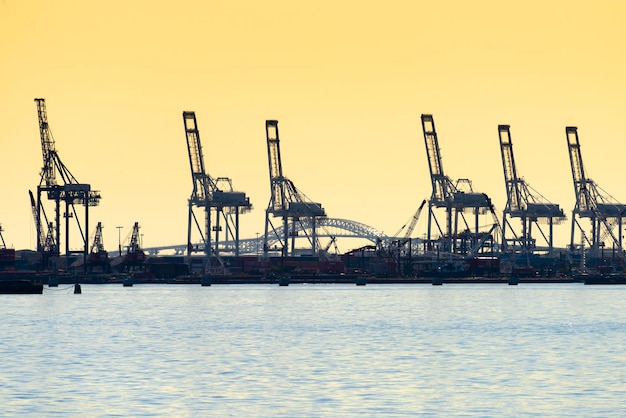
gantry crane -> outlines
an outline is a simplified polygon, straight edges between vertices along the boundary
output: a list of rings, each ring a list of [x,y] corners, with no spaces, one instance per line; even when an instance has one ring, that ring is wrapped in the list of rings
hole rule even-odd
[[[98,205],[101,197],[98,191],[91,190],[90,184],[80,183],[63,163],[58,155],[53,137],[48,123],[45,99],[41,98],[35,98],[37,109],[43,160],[43,166],[41,172],[40,182],[37,188],[36,216],[37,238],[38,236],[37,250],[42,253],[50,251],[60,254],[61,219],[61,202],[65,206],[63,216],[65,220],[65,251],[68,256],[72,253],[82,253],[85,262],[88,251],[88,232],[89,207]],[[48,236],[53,230],[55,233],[54,238],[50,240],[50,248],[46,248],[46,240],[40,239],[44,236],[41,220],[45,214],[41,197],[42,193],[47,194],[48,200],[53,200],[55,205],[55,221],[48,224]],[[83,241],[83,251],[71,251],[69,240],[70,232],[69,228],[70,218],[74,218]],[[81,205],[85,206],[84,226],[80,220],[75,205]]]
[[[581,154],[577,127],[567,126],[566,131],[576,202],[572,214],[570,249],[575,250],[575,232],[578,228],[580,232],[581,251],[587,245],[591,256],[599,256],[601,250],[605,248],[607,239],[613,250],[618,250],[621,256],[622,250],[622,230],[623,220],[626,215],[626,205],[619,202],[603,190],[592,180],[586,177]],[[590,230],[583,227],[579,221],[580,217],[590,219]]]
[[[506,206],[503,212],[502,229],[502,242],[503,250],[511,249],[515,251],[520,251],[527,256],[537,249],[536,240],[533,236],[533,225],[535,225],[547,245],[548,254],[552,254],[553,248],[553,226],[555,222],[559,223],[565,219],[565,214],[558,204],[550,203],[540,194],[529,186],[524,179],[518,176],[515,162],[509,125],[498,125],[498,130],[507,198]],[[508,218],[518,218],[521,222],[521,233],[517,235]],[[547,222],[549,227],[547,233],[542,230],[539,222]],[[506,235],[509,230],[515,237],[509,240]]]
[[[429,114],[422,114],[421,119],[432,185],[432,193],[428,203],[427,247],[432,250],[433,242],[432,223],[434,222],[439,231],[441,245],[440,249],[446,252],[465,254],[476,251],[475,247],[477,243],[483,244],[487,241],[485,235],[479,231],[479,216],[490,213],[494,218],[493,225],[499,227],[491,200],[486,194],[473,192],[470,179],[460,179],[454,182],[444,173],[440,149],[433,116]],[[445,231],[435,216],[435,208],[445,208]],[[464,216],[467,211],[473,212],[475,219],[473,229],[468,223]],[[462,231],[459,226],[459,218],[463,222]],[[492,227],[487,234],[491,235]]]
[[[266,120],[266,133],[271,193],[270,201],[266,210],[264,240],[263,247],[265,257],[269,251],[268,244],[270,229],[272,234],[279,242],[281,253],[284,256],[288,255],[291,247],[291,254],[295,256],[295,240],[298,234],[297,225],[306,226],[302,231],[310,230],[312,235],[305,234],[314,255],[317,251],[318,240],[316,234],[318,219],[326,216],[325,211],[320,203],[310,201],[301,191],[297,189],[293,182],[283,175],[280,151],[280,144],[277,120]],[[270,219],[270,215],[281,218],[283,235],[279,236]],[[288,228],[290,219],[292,228]],[[291,237],[291,244],[288,243]]]
[[[192,220],[199,232],[203,243],[205,255],[209,260],[212,253],[219,257],[219,234],[222,229],[219,220],[224,219],[225,229],[225,240],[233,240],[235,244],[235,256],[239,256],[239,214],[250,210],[252,206],[245,193],[233,191],[231,179],[224,177],[214,179],[206,172],[197,122],[194,111],[183,111],[183,118],[193,185],[192,194],[188,201],[188,233],[187,237],[188,249],[187,253],[189,257],[193,251],[200,249],[192,244]],[[194,207],[203,208],[205,213],[205,223],[203,231],[194,213]],[[215,225],[212,227],[212,210],[215,211]],[[211,232],[215,233],[213,246],[211,242]]]

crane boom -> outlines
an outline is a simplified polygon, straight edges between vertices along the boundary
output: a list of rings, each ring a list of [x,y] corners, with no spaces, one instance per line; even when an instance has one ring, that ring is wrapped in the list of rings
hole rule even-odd
[[[576,206],[578,211],[592,211],[596,206],[597,202],[595,194],[595,186],[592,182],[587,180],[584,169],[577,130],[577,127],[566,127],[566,134],[568,145],[569,155],[576,198]]]
[[[282,173],[282,166],[280,152],[280,143],[278,127],[278,120],[266,120],[266,130],[267,146],[269,170],[271,193],[270,205],[272,206],[272,211],[276,212],[287,209],[285,191],[286,183]]]
[[[35,98],[37,109],[41,143],[43,160],[42,177],[42,181],[48,186],[52,186],[57,184],[54,157],[56,153],[54,140],[48,124],[46,107],[44,98]]]
[[[522,204],[523,200],[520,182],[517,173],[515,162],[509,125],[498,125],[498,129],[504,174],[507,193],[507,206],[512,211],[516,211],[522,209]]]
[[[410,238],[419,219],[422,211],[427,201],[425,198],[421,203],[418,208],[409,221],[410,222],[404,224],[393,236],[396,237],[406,228],[403,238],[406,239]]]
[[[440,203],[451,197],[455,190],[454,186],[448,177],[444,173],[442,159],[433,116],[429,114],[422,114],[421,119],[425,142],[433,191],[431,201]]]
[[[187,142],[187,146],[193,184],[193,190],[191,199],[196,203],[201,203],[207,200],[211,200],[213,193],[217,188],[210,176],[206,173],[197,122],[195,112],[189,111],[183,111],[183,118]]]

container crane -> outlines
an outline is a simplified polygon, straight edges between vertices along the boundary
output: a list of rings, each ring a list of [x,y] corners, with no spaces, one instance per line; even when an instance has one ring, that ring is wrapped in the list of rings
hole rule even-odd
[[[54,251],[58,252],[61,240],[61,202],[65,206],[63,215],[65,219],[65,251],[68,256],[72,253],[82,253],[85,262],[88,251],[88,234],[89,206],[97,206],[101,197],[98,191],[91,190],[90,184],[80,183],[63,163],[60,158],[48,122],[45,98],[35,98],[37,109],[43,160],[43,165],[40,176],[40,182],[37,188],[37,200],[35,204],[37,213],[36,220],[38,243],[37,248],[38,252]],[[41,195],[45,193],[48,199],[54,201],[55,209],[55,217],[54,222],[49,223],[48,236],[54,230],[54,238],[50,240],[55,248],[44,248],[48,239],[42,240],[43,234],[41,221],[43,210]],[[83,242],[83,251],[70,251],[69,237],[70,233],[70,218],[74,218]],[[85,209],[84,220],[81,224],[75,205],[83,205]]]
[[[454,182],[444,173],[440,149],[433,116],[429,114],[422,114],[421,119],[430,173],[432,188],[432,193],[428,203],[427,247],[431,251],[433,244],[433,236],[432,225],[434,221],[439,232],[441,243],[441,251],[466,254],[468,249],[486,238],[479,231],[479,215],[490,214],[494,215],[493,224],[498,224],[491,200],[486,194],[473,192],[470,179],[459,179]],[[445,212],[445,230],[435,215],[435,209],[443,208]],[[475,220],[473,228],[466,222],[465,213],[469,211],[473,212]],[[459,228],[459,218],[463,223],[464,229]]]
[[[297,225],[307,226],[308,228],[301,228],[302,232],[310,229],[311,235],[306,234],[313,254],[317,252],[317,240],[316,232],[318,220],[326,216],[325,211],[320,203],[313,202],[297,189],[293,182],[283,175],[280,151],[280,142],[277,120],[266,120],[266,133],[269,169],[271,196],[266,212],[263,250],[266,257],[269,251],[268,244],[270,228],[273,235],[279,242],[282,255],[287,256],[291,247],[291,255],[295,255],[295,240],[298,234]],[[271,221],[270,215],[281,218],[283,235],[280,236]],[[288,228],[291,220],[292,229]],[[288,243],[291,237],[291,244]]]
[[[540,194],[529,186],[524,179],[518,176],[514,156],[510,130],[510,125],[498,125],[498,130],[502,160],[507,198],[506,206],[503,212],[502,229],[502,242],[503,250],[519,247],[522,253],[528,256],[536,247],[536,240],[533,236],[533,224],[547,243],[548,254],[552,254],[553,248],[553,226],[555,222],[559,223],[565,219],[565,214],[558,204],[550,203]],[[521,233],[517,235],[508,218],[518,218],[521,222]],[[548,231],[544,232],[540,225],[540,221],[548,222]],[[507,239],[506,235],[509,230],[514,235],[514,239]]]
[[[566,131],[576,202],[572,214],[570,249],[575,250],[575,230],[580,232],[581,251],[587,246],[592,256],[599,256],[601,251],[606,245],[607,239],[612,247],[622,253],[622,232],[623,220],[626,215],[626,205],[619,202],[613,197],[603,190],[592,180],[586,177],[581,153],[577,127],[567,126]],[[590,229],[583,227],[579,221],[582,217],[590,220]]]
[[[221,226],[219,220],[223,219],[225,226],[225,240],[233,240],[235,244],[235,256],[239,256],[239,214],[249,211],[252,206],[245,193],[233,191],[231,179],[225,177],[213,178],[206,172],[204,162],[200,137],[195,112],[191,111],[183,111],[183,119],[187,142],[187,146],[193,185],[191,196],[188,201],[188,232],[187,236],[188,250],[188,257],[196,248],[192,243],[192,221],[196,227],[201,237],[204,247],[205,256],[209,259],[212,253],[219,257],[219,245]],[[194,207],[204,208],[205,216],[204,231],[200,226],[194,212]],[[212,211],[215,211],[215,225],[212,226]],[[214,239],[215,245],[211,244],[211,232],[215,233]]]

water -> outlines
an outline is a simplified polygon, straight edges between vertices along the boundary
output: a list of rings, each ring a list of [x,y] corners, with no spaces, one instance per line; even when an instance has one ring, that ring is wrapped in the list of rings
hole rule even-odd
[[[417,416],[622,416],[626,407],[626,286],[585,286],[581,284],[524,284],[518,286],[475,284],[434,286],[428,285],[292,285],[285,287],[260,285],[201,286],[181,285],[137,285],[129,289],[118,285],[82,285],[82,295],[71,294],[71,289],[44,288],[44,295],[0,295],[0,400],[1,416],[180,416],[284,417]]]

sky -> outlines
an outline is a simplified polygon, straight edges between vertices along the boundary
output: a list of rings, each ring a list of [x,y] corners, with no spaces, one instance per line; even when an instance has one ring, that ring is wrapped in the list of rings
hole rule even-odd
[[[507,201],[496,125],[510,124],[518,174],[552,203],[561,204],[569,219],[555,228],[555,244],[568,244],[575,197],[564,127],[577,125],[586,175],[621,202],[626,202],[622,170],[626,149],[622,124],[626,111],[626,3],[620,0],[577,1],[451,1],[389,0],[385,2],[249,0],[227,1],[86,1],[0,0],[0,191],[0,221],[7,246],[20,249],[37,247],[28,191],[38,186],[42,162],[35,98],[45,97],[49,122],[61,160],[81,183],[88,183],[103,195],[99,206],[90,210],[90,233],[102,221],[106,249],[117,250],[119,225],[126,237],[135,221],[140,223],[144,247],[185,243],[187,230],[187,200],[193,191],[181,112],[195,111],[207,170],[212,177],[231,177],[235,190],[245,192],[255,208],[240,218],[241,238],[251,238],[262,231],[270,193],[264,120],[278,119],[283,173],[311,199],[322,204],[329,217],[355,220],[393,235],[432,192],[420,118],[423,113],[434,115],[445,173],[452,179],[470,178],[475,191],[488,193],[500,214]]]

